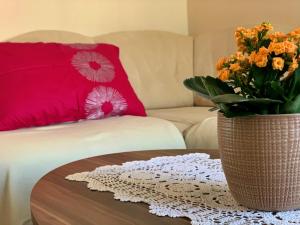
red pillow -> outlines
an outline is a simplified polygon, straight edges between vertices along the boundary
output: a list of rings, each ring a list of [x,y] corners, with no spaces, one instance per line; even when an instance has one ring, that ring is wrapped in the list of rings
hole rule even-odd
[[[119,50],[116,46],[105,44],[69,44],[47,43],[0,43],[0,130],[11,130],[24,127],[40,126],[71,121],[77,121],[81,119],[99,119],[111,116],[124,115],[146,116],[143,104],[139,100],[129,82],[126,73],[123,68],[119,59]]]

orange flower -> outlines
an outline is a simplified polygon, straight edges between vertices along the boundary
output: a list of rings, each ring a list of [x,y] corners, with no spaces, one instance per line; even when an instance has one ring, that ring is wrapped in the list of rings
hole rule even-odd
[[[227,62],[227,58],[225,57],[223,57],[219,59],[216,65],[216,69],[217,71],[221,70],[224,66],[224,62],[225,64]]]
[[[266,56],[269,54],[269,50],[267,48],[263,47],[261,47],[258,52],[259,55]]]
[[[254,29],[247,29],[243,32],[243,36],[246,38],[247,38],[251,39],[256,37],[257,35],[257,31]]]
[[[237,51],[239,52],[236,52],[235,57],[238,61],[244,61],[246,57],[245,56],[241,51]]]
[[[292,61],[292,62],[289,66],[288,71],[291,73],[293,73],[298,67],[299,66],[297,61],[294,57]]]
[[[289,39],[290,40],[294,42],[299,43],[300,41],[300,28],[298,28],[294,30],[287,34],[287,35]]]
[[[235,32],[235,37],[239,52],[240,51],[245,52],[247,49],[245,45],[245,39],[250,39],[255,42],[257,41],[257,30],[255,29],[247,29],[243,27],[238,27]]]
[[[282,42],[271,42],[268,48],[270,52],[274,52],[276,54],[274,55],[278,55],[281,54],[285,52],[285,44]]]
[[[242,69],[241,68],[241,67],[239,63],[234,63],[232,64],[231,64],[229,69],[234,72],[236,72]]]
[[[267,48],[263,47],[261,47],[257,53],[255,51],[251,52],[250,56],[249,57],[249,62],[252,64],[256,64],[256,66],[261,67],[265,67],[267,65],[268,59],[269,50]]]
[[[273,70],[274,69],[276,69],[281,71],[283,69],[284,65],[284,60],[280,57],[274,57],[272,63]]]
[[[252,51],[248,58],[249,59],[249,63],[252,64],[256,63],[255,62],[256,52],[254,51]]]
[[[288,36],[293,37],[291,38],[296,38],[296,39],[300,38],[300,28],[296,28],[298,29],[295,29],[289,33],[288,32]]]
[[[237,27],[235,33],[235,38],[238,39],[242,38],[242,33],[244,32],[245,28],[243,27]]]
[[[272,23],[264,22],[260,25],[259,26],[255,26],[255,29],[258,31],[267,30],[268,31],[273,30],[273,26],[270,24]]]
[[[272,40],[270,41],[276,42],[283,41],[287,39],[288,37],[285,33],[281,32],[274,32],[273,34],[269,34],[268,38]]]
[[[289,41],[284,41],[285,52],[289,54],[295,54],[297,49],[297,47],[293,42]]]
[[[247,29],[243,27],[238,27],[235,32],[235,37],[237,41],[240,40],[244,39],[246,33],[248,33],[249,29]]]
[[[268,60],[267,56],[261,55],[257,55],[255,58],[255,62],[256,66],[261,67],[266,67],[267,65]]]
[[[230,71],[227,69],[225,68],[219,71],[219,79],[223,81],[224,81],[228,80],[230,75]]]
[[[238,49],[238,50],[242,52],[246,52],[247,50],[247,48],[244,44],[244,42],[239,42],[237,43]]]

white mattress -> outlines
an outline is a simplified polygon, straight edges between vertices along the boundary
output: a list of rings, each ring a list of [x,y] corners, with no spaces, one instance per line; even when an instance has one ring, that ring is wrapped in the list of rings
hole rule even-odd
[[[171,123],[162,119],[147,117],[124,116],[113,118],[52,126],[33,128],[4,132],[0,132],[0,225],[20,225],[30,218],[29,202],[31,190],[33,186],[43,175],[57,167],[72,161],[84,158],[111,153],[136,150],[159,149],[172,149],[185,148],[185,144],[182,136],[176,127]]]

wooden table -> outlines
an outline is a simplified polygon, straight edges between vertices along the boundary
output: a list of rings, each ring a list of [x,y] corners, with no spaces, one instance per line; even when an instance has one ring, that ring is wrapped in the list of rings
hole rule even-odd
[[[30,204],[31,208],[32,220],[34,225],[63,225],[61,224],[83,225],[157,225],[155,224],[164,225],[170,224],[175,225],[187,225],[191,222],[185,218],[179,218],[161,217],[148,213],[148,205],[143,203],[138,203],[122,202],[113,199],[113,194],[108,192],[101,192],[88,190],[86,182],[72,182],[64,179],[66,176],[77,172],[89,171],[93,170],[97,167],[107,165],[120,164],[127,161],[140,160],[146,160],[153,157],[184,154],[194,152],[205,152],[211,155],[212,158],[217,158],[219,155],[217,150],[195,150],[191,151],[185,150],[156,150],[152,151],[147,151],[120,153],[100,156],[81,160],[65,165],[54,170],[43,177],[35,186],[32,191]]]

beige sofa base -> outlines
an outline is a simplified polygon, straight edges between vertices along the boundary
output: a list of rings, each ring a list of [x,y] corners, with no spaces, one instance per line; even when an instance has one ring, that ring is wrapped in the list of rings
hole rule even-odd
[[[0,225],[20,225],[30,218],[29,201],[31,189],[36,182],[44,175],[57,167],[70,162],[84,158],[113,153],[140,150],[167,149],[182,149],[186,148],[182,135],[172,123],[158,118],[129,116],[123,116],[97,120],[84,121],[76,123],[69,123],[42,127],[30,128],[4,132],[0,132],[0,206]]]

